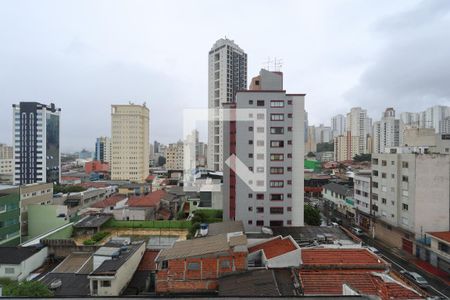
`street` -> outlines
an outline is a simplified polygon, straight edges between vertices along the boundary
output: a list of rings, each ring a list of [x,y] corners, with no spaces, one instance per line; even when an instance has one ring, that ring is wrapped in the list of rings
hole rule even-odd
[[[417,273],[424,277],[428,281],[429,285],[426,290],[431,296],[437,296],[443,299],[450,299],[450,286],[449,286],[439,278],[424,271],[403,257],[400,251],[385,245],[378,241],[373,239],[365,234],[360,236],[359,236],[366,245],[376,247],[380,252],[380,256],[392,265],[393,269],[399,272],[402,270],[412,271]],[[329,224],[331,218],[340,218],[342,221],[342,225],[351,231],[352,222],[344,216],[329,208],[328,205],[324,204],[324,199],[310,199],[310,202],[315,203],[319,203],[318,207],[321,211],[322,217],[326,219],[321,223],[325,224]]]

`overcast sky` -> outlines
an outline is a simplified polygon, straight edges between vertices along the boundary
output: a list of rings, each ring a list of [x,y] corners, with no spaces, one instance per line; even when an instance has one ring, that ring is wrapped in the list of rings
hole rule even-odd
[[[306,104],[310,124],[329,123],[332,115],[348,112],[353,105],[367,108],[371,117],[378,119],[385,107],[393,107],[398,111],[419,111],[436,104],[450,105],[450,0],[416,1],[412,0],[396,1],[326,1],[132,1],[9,1],[0,3],[0,142],[12,144],[12,117],[11,104],[23,101],[53,102],[62,109],[61,126],[62,151],[76,151],[84,147],[93,149],[96,136],[110,135],[110,105],[130,102],[141,103],[145,101],[150,109],[150,139],[168,143],[177,141],[182,135],[182,108],[207,108],[207,66],[208,52],[215,41],[225,36],[233,40],[248,53],[248,71],[249,79],[258,73],[269,56],[283,59],[285,89],[291,93],[307,93]]]

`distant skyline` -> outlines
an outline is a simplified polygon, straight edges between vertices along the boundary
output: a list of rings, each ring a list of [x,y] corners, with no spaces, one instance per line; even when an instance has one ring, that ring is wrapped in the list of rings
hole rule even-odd
[[[150,109],[150,142],[157,140],[165,144],[178,141],[182,134],[182,108],[207,108],[207,76],[208,52],[216,40],[225,36],[235,41],[248,55],[248,80],[257,75],[269,56],[283,60],[284,88],[291,93],[306,93],[306,107],[310,124],[329,124],[331,116],[347,113],[354,105],[367,109],[370,117],[377,121],[386,107],[394,107],[397,113],[405,111],[417,112],[434,105],[450,105],[450,1],[428,1],[410,0],[396,1],[219,1],[120,1],[4,1],[0,10],[0,86],[0,143],[12,144],[12,104],[22,101],[34,101],[48,104],[52,102],[61,108],[61,151],[79,151],[83,148],[93,150],[96,136],[110,136],[110,105],[132,102],[141,104],[145,101]],[[201,140],[206,141],[206,130],[201,130]]]

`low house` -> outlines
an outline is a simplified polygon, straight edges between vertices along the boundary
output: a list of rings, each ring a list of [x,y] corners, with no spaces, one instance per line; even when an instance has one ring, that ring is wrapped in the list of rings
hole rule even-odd
[[[167,192],[163,190],[159,190],[149,194],[140,196],[129,196],[126,206],[118,209],[114,209],[112,212],[116,220],[153,220],[156,218],[156,214],[160,206],[161,199],[167,195]]]
[[[145,242],[136,242],[129,245],[125,245],[111,242],[106,244],[95,252],[93,256],[93,266],[94,270],[88,276],[90,283],[90,296],[119,296],[125,290],[137,269],[145,251]]]
[[[345,185],[334,183],[330,183],[323,186],[323,198],[330,202],[335,209],[344,216],[348,218],[355,218],[355,202],[353,198],[354,193],[352,189]]]
[[[424,238],[416,241],[416,252],[418,257],[422,260],[430,264],[434,267],[442,271],[448,275],[450,274],[450,231],[442,231],[440,232],[427,232]]]
[[[419,293],[402,282],[393,278],[388,274],[389,270],[389,265],[384,261],[366,249],[362,248],[358,249],[338,249],[310,248],[301,250],[302,263],[299,273],[299,281],[301,285],[302,294],[305,296],[327,296],[336,297],[344,295],[356,295],[375,296],[381,299],[424,299]]]
[[[113,213],[113,210],[118,209],[124,208],[125,207],[128,200],[128,196],[119,194],[117,194],[105,199],[105,200],[98,202],[91,206],[92,208],[96,208],[100,209],[104,213]]]
[[[248,256],[249,266],[258,267],[274,268],[297,267],[301,264],[301,252],[300,248],[291,236],[284,237],[280,236],[277,236],[268,240],[260,242],[248,247]]]
[[[163,249],[156,258],[157,269],[156,278],[156,292],[169,294],[178,293],[208,293],[215,292],[218,287],[218,278],[226,274],[243,271],[247,270],[247,240],[245,235],[241,234],[220,234],[215,236],[175,242],[171,248]]]
[[[27,278],[33,271],[41,266],[45,261],[47,257],[48,253],[48,248],[46,247],[41,248],[37,247],[0,247],[0,278],[8,278],[12,280],[23,280]]]
[[[83,218],[73,225],[74,229],[76,235],[93,235],[101,230],[101,228],[108,220],[112,218],[112,215],[104,214],[92,214],[94,215],[89,215]]]
[[[144,254],[140,262],[138,267],[126,289],[123,295],[137,295],[144,294],[155,291],[155,280],[156,266],[155,259],[159,253],[160,250],[151,250],[147,249]]]

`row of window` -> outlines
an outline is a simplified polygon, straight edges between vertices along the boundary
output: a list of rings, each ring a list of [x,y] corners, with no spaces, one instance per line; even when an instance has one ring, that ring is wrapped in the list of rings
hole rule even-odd
[[[283,226],[283,221],[281,220],[270,220],[269,222],[269,226],[272,227],[276,227]],[[256,222],[256,226],[265,226],[265,222],[262,220],[257,220]],[[292,221],[291,220],[287,220],[286,223],[288,225],[292,225]],[[253,220],[248,220],[248,224],[251,225],[253,224]]]
[[[379,161],[379,159],[378,158],[374,158],[373,160],[372,158],[372,164],[374,165],[378,165]],[[408,162],[404,161],[402,161],[402,168],[408,168],[409,166]],[[387,166],[387,162],[386,160],[382,160],[381,163],[382,166]],[[391,165],[395,165],[395,161],[391,161]]]
[[[285,101],[283,100],[270,100],[270,107],[275,108],[280,108],[285,107]],[[265,105],[265,100],[257,100],[256,103],[256,105],[260,107],[264,107]],[[249,105],[253,105],[254,104],[254,100],[249,100]],[[288,105],[292,105],[292,100],[288,100],[287,103]]]
[[[270,201],[283,201],[284,199],[284,194],[280,194],[279,193],[275,194],[269,194],[269,197]],[[264,200],[265,198],[265,194],[259,193],[257,194],[256,195],[256,199],[259,200]],[[290,193],[286,194],[286,197],[290,199],[291,197],[292,199],[292,195],[293,194]],[[248,198],[253,198],[253,194],[251,193],[249,193],[248,196]]]
[[[270,127],[270,134],[284,134],[284,127]],[[264,127],[257,127],[257,133],[264,133]],[[249,126],[248,129],[251,132],[255,131],[253,126]],[[292,132],[292,127],[288,126],[287,129],[288,132]]]

